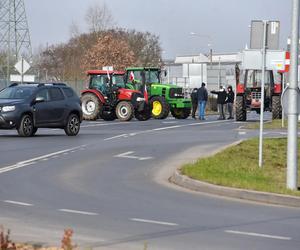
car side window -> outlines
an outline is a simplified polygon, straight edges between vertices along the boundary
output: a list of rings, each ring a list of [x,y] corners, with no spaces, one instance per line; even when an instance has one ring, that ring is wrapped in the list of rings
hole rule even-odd
[[[51,88],[50,90],[49,88],[50,96],[50,100],[53,101],[59,101],[64,100],[64,96],[62,92],[59,88]]]
[[[69,98],[74,96],[74,91],[70,88],[63,88],[63,91],[68,98],[69,96]]]
[[[49,93],[48,89],[41,89],[43,90],[39,90],[36,95],[36,98],[40,97],[44,99],[45,101],[49,101],[50,99]]]

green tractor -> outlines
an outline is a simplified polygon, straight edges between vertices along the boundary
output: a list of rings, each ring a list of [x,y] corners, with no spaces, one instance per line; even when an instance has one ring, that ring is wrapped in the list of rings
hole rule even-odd
[[[161,79],[161,75],[163,71],[159,68],[153,67],[133,67],[131,68],[127,68],[125,75],[126,88],[137,90],[141,90],[143,87],[142,80],[142,76],[145,75],[147,88],[151,110],[151,114],[154,119],[165,119],[171,111],[172,116],[178,119],[185,119],[190,116],[191,110],[191,99],[185,98],[183,88],[170,84],[166,84],[162,83]]]

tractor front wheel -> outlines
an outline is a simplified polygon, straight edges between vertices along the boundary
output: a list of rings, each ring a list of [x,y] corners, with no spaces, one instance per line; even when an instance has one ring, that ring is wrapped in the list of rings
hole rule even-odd
[[[158,96],[154,96],[156,97],[151,98],[150,103],[151,110],[151,114],[154,119],[164,119],[169,115],[170,109],[170,108],[164,97]]]
[[[134,112],[134,108],[132,104],[130,102],[126,101],[122,101],[118,103],[116,107],[116,114],[117,118],[121,121],[129,121],[133,118]]]
[[[244,97],[242,96],[237,96],[236,99],[236,121],[246,121],[247,117],[245,104]]]
[[[85,93],[81,98],[83,115],[83,119],[88,120],[96,120],[101,109],[102,105],[102,104],[98,98],[93,94],[89,93]]]
[[[191,112],[191,109],[189,108],[175,108],[171,110],[171,112],[172,116],[176,118],[177,119],[184,119],[188,118]]]
[[[282,113],[281,100],[280,96],[272,96],[272,117],[273,121],[275,119],[281,119],[282,117]]]

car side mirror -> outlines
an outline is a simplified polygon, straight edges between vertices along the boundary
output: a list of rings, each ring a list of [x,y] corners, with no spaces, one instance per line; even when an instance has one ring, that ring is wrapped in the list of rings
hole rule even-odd
[[[45,102],[45,101],[44,97],[36,97],[33,102],[36,104],[36,103],[40,103]]]

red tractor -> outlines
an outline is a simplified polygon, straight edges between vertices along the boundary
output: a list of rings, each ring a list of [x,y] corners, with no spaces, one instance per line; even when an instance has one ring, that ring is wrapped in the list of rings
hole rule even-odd
[[[261,87],[262,71],[258,70],[251,70],[247,69],[242,71],[241,72],[239,68],[236,64],[236,118],[237,121],[247,121],[247,110],[253,110],[260,114],[261,98]],[[283,78],[283,74],[275,71],[270,70],[266,70],[265,77],[265,90],[264,107],[264,111],[268,111],[272,112],[272,119],[280,119],[282,115],[281,100]]]
[[[86,90],[82,90],[81,97],[83,116],[84,120],[96,120],[97,118],[101,118],[107,121],[111,121],[117,118],[122,121],[130,121],[134,116],[139,120],[145,121],[150,118],[150,110],[146,101],[145,97],[141,91],[125,89],[124,75],[123,71],[90,70],[86,73],[89,77],[89,84]]]

